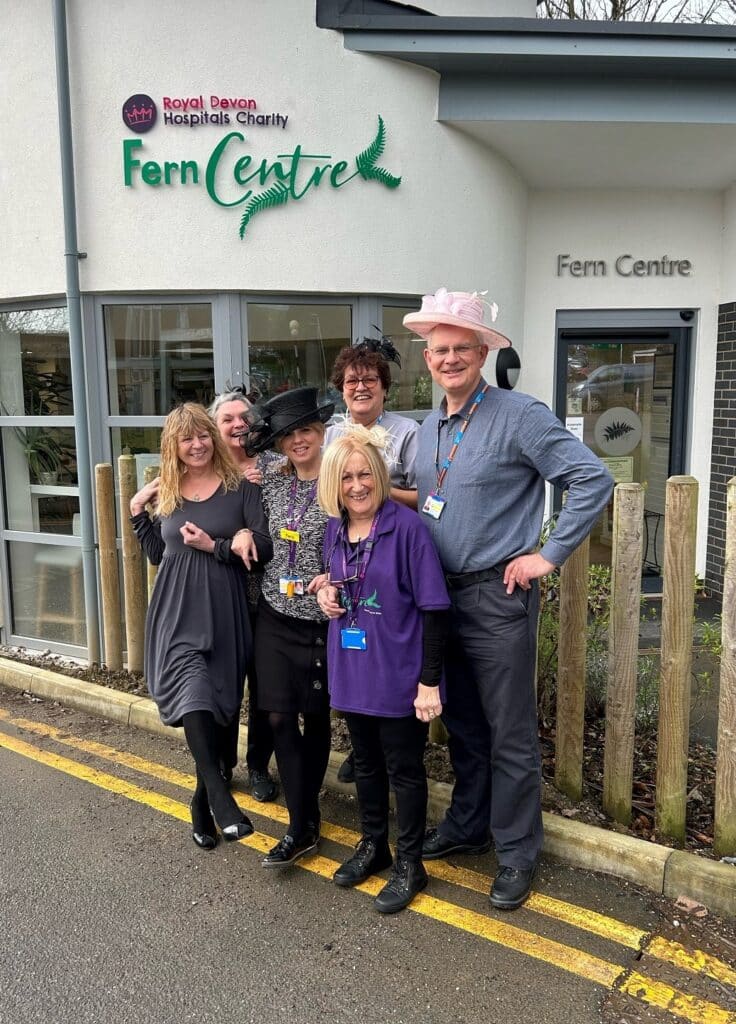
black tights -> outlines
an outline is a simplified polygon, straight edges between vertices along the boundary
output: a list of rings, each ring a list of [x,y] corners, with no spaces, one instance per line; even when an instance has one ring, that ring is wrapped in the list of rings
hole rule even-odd
[[[269,720],[273,734],[276,759],[290,819],[289,834],[299,839],[311,824],[318,828],[320,819],[319,796],[329,757],[331,742],[331,732],[329,710],[320,713],[304,714],[304,730],[300,731],[297,713],[269,712]]]
[[[236,715],[226,726],[219,726],[211,712],[202,710],[186,713],[182,719],[186,741],[195,761],[197,785],[192,802],[192,814],[195,831],[212,833],[209,807],[221,829],[242,821],[244,817],[230,792],[222,773],[223,768],[231,768],[237,760],[237,741],[238,719]]]

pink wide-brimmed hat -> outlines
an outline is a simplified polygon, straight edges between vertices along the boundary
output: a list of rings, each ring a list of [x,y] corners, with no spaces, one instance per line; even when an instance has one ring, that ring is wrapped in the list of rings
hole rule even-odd
[[[421,310],[404,316],[403,324],[421,337],[426,338],[435,327],[442,324],[460,327],[474,331],[481,342],[493,349],[511,346],[511,342],[507,337],[486,324],[484,318],[484,312],[487,307],[492,323],[497,319],[498,307],[495,303],[488,303],[481,297],[487,293],[450,292],[442,286],[434,295],[423,295]]]

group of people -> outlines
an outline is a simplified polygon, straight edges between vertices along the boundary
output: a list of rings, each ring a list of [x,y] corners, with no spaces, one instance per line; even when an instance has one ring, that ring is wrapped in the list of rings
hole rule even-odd
[[[262,860],[265,868],[283,867],[316,849],[320,836],[319,796],[330,752],[330,707],[344,714],[349,729],[362,835],[353,854],[334,873],[335,884],[350,887],[389,867],[391,875],[374,902],[381,913],[401,911],[428,884],[423,860],[495,848],[499,866],[490,894],[492,907],[510,910],[521,905],[530,893],[542,843],[541,778],[534,685],[538,579],[558,566],[580,544],[611,497],[612,481],[602,462],[533,397],[488,386],[481,373],[490,349],[511,344],[485,320],[490,307],[476,294],[439,290],[403,323],[426,341],[425,361],[443,400],[421,425],[385,410],[391,359],[399,359],[389,342],[364,341],[339,353],[332,376],[348,407],[343,421],[329,425],[335,405],[319,402],[316,388],[295,388],[254,407],[243,393],[220,395],[209,411],[190,402],[168,414],[162,435],[160,476],[131,499],[131,522],[149,559],[160,566],[146,622],[146,679],[165,724],[182,725],[196,766],[197,783],[191,806],[193,840],[205,850],[254,830],[228,789],[237,757],[238,720],[246,673],[250,691],[247,766],[255,799],[273,799],[277,792],[267,767],[273,749],[289,817],[287,832]],[[450,805],[440,826],[426,830],[427,780],[423,761],[429,722],[443,715],[456,780]],[[568,492],[551,538],[538,550],[547,480]],[[395,793],[397,825],[395,857],[388,840],[389,788]]]

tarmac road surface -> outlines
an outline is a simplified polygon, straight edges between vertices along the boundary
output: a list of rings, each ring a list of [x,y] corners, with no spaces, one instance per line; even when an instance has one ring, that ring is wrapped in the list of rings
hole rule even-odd
[[[430,863],[430,887],[404,913],[386,918],[373,911],[372,898],[384,882],[374,877],[355,891],[336,888],[330,877],[358,836],[355,802],[328,795],[323,804],[323,839],[319,853],[284,871],[263,871],[259,859],[283,833],[286,814],[281,804],[257,804],[243,791],[235,795],[258,829],[251,838],[205,853],[190,838],[188,802],[193,785],[191,759],[179,743],[0,689],[0,1024],[48,1021],[58,1024],[220,1022],[271,1024],[388,1024],[440,1024],[471,1021],[511,1024],[586,1024],[601,1021],[690,1021],[699,1024],[736,1024],[736,936],[728,923],[714,921],[697,949],[672,904],[626,883],[544,860],[529,904],[510,915],[490,910],[488,892],[495,865],[492,855]]]

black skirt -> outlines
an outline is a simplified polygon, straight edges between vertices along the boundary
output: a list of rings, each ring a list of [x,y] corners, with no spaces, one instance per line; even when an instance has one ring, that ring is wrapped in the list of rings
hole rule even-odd
[[[294,618],[277,612],[263,597],[259,603],[255,639],[255,662],[258,685],[257,701],[259,710],[287,713],[327,713],[329,708],[327,681],[326,646],[328,623]]]

